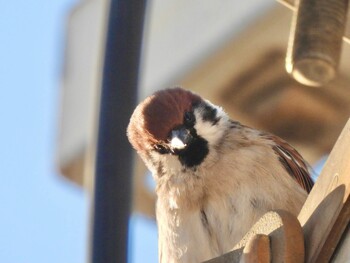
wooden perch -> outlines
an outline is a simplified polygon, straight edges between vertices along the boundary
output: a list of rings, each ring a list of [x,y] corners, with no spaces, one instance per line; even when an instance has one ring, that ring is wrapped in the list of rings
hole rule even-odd
[[[205,263],[249,263],[258,262],[262,263],[269,262],[289,262],[293,263],[304,262],[308,263],[339,262],[350,262],[350,232],[349,228],[350,210],[350,201],[349,196],[350,188],[350,119],[338,139],[325,165],[323,170],[297,218],[285,211],[273,211],[266,214],[258,221],[232,251],[221,256],[210,260]],[[305,244],[305,260],[304,257],[304,242]]]
[[[306,262],[329,262],[330,259],[349,221],[349,207],[350,167],[350,120],[349,120],[338,139],[314,187],[308,197],[298,217],[303,229],[305,239],[306,251]]]
[[[275,262],[296,263],[304,263],[304,241],[301,227],[297,218],[288,212],[281,210],[267,212],[250,230],[244,237],[235,247],[233,251],[222,256],[208,261],[205,263],[230,263],[228,262],[252,263],[256,262],[263,263]]]

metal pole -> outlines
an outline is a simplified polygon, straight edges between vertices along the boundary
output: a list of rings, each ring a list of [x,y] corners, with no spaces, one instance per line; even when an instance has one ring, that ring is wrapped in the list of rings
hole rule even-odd
[[[132,152],[126,137],[126,128],[136,101],[138,72],[146,0],[111,0],[103,73],[103,78],[100,108],[95,177],[92,231],[92,240],[91,263],[120,263],[127,262],[128,224],[130,211],[131,197]]]

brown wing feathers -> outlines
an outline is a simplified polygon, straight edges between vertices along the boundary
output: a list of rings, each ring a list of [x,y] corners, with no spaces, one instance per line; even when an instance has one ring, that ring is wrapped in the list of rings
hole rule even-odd
[[[278,156],[280,161],[285,168],[292,177],[309,193],[311,190],[314,184],[309,173],[307,164],[299,153],[291,146],[286,142],[278,137],[271,135],[267,137],[275,143],[273,149]]]

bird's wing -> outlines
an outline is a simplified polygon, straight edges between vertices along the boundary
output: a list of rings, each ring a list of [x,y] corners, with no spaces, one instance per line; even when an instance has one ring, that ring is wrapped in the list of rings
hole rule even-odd
[[[278,156],[280,161],[285,168],[288,172],[299,184],[301,186],[309,193],[312,188],[314,183],[311,178],[310,174],[308,170],[308,165],[300,154],[290,145],[287,142],[276,136],[270,134],[266,136],[269,140],[273,141],[273,149]]]

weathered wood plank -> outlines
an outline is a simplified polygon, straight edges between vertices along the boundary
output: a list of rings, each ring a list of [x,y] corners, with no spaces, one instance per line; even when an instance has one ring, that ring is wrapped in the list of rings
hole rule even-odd
[[[208,263],[235,263],[244,262],[245,258],[244,253],[250,248],[244,249],[250,242],[254,242],[256,235],[265,235],[269,237],[270,243],[270,250],[271,262],[286,263],[304,263],[304,241],[301,227],[299,222],[296,217],[288,212],[280,210],[276,211],[271,211],[267,213],[262,217],[259,220],[250,230],[238,244],[234,247],[232,252],[227,253],[224,255],[205,262]]]
[[[328,262],[333,253],[342,233],[349,221],[349,204],[348,200],[350,191],[350,119],[338,139],[326,163],[322,172],[307,199],[298,217],[303,229],[305,240],[306,263],[321,262]]]
[[[349,196],[346,202],[340,212],[331,230],[329,235],[326,240],[322,250],[321,251],[317,261],[318,263],[321,260],[325,262],[329,262],[340,242],[340,240],[343,236],[347,234],[346,229],[349,223],[350,215],[350,199]],[[350,258],[349,256],[346,262],[350,262]],[[350,250],[350,247],[349,246],[346,248]]]
[[[344,232],[341,240],[337,247],[337,248],[333,256],[332,257],[331,262],[336,263],[340,263],[349,262],[350,260],[350,227],[349,224]]]
[[[269,236],[261,234],[257,234],[250,239],[246,245],[243,250],[243,253],[241,257],[240,263],[270,263],[271,261],[270,241]]]

